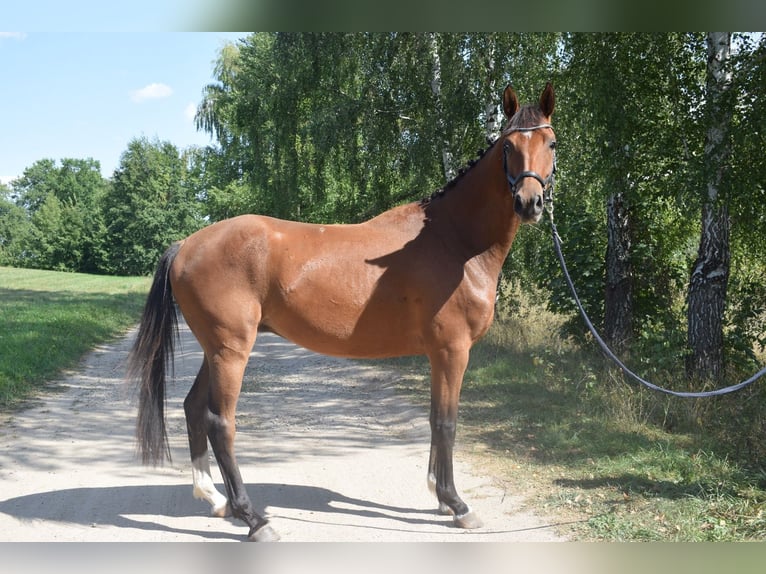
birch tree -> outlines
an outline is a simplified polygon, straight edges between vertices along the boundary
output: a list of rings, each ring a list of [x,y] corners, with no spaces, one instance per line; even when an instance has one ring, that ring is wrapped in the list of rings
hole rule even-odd
[[[730,98],[732,76],[729,66],[731,58],[731,32],[711,32],[707,34],[706,129],[704,152],[705,178],[703,196],[700,240],[697,257],[692,269],[688,292],[688,344],[690,351],[687,361],[687,375],[692,378],[717,379],[722,375],[724,366],[723,345],[723,323],[730,269],[730,225],[729,214],[723,188],[730,159],[731,144],[729,139],[733,108]]]
[[[433,33],[428,33],[428,44],[430,53],[431,65],[431,78],[430,85],[436,111],[436,115],[435,119],[437,136],[441,144],[441,158],[445,181],[450,181],[455,175],[453,155],[450,146],[450,142],[447,141],[444,115],[444,111],[442,103],[442,71],[441,60],[439,52],[439,44],[437,35]]]

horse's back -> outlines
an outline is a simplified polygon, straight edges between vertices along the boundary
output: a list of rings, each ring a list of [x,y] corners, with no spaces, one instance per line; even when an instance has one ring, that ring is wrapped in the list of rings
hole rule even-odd
[[[327,225],[307,224],[254,215],[241,216],[210,225],[190,236],[182,243],[171,274],[174,293],[181,309],[195,334],[210,325],[252,333],[259,327],[271,330],[313,350],[329,354],[347,356],[383,356],[422,353],[424,344],[423,323],[441,307],[460,278],[456,277],[445,283],[435,274],[445,269],[431,249],[424,249],[423,215],[415,206],[402,206],[362,224],[352,225]]]

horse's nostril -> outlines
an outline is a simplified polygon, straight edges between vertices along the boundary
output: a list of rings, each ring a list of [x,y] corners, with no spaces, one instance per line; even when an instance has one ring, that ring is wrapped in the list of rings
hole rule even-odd
[[[543,202],[543,198],[541,195],[537,195],[535,201],[535,209],[536,213],[538,213],[542,211],[544,205]]]
[[[524,208],[524,204],[522,198],[518,195],[515,197],[514,208],[517,214],[521,214],[522,213]]]

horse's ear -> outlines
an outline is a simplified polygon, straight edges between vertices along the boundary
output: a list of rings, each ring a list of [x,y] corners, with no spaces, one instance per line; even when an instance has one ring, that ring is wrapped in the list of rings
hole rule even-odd
[[[503,107],[505,115],[507,119],[511,119],[516,112],[519,108],[519,102],[516,94],[510,84],[506,86],[503,95]]]
[[[553,112],[555,103],[555,99],[554,90],[552,84],[548,82],[541,96],[540,101],[540,107],[543,113],[546,117],[550,117]]]

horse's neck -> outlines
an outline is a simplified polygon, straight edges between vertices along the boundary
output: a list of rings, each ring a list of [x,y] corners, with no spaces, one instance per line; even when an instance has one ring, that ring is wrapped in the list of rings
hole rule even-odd
[[[499,272],[514,239],[520,223],[513,209],[513,202],[506,179],[502,171],[502,161],[499,156],[500,150],[493,148],[488,151],[444,196],[434,207],[447,212],[453,228],[454,237],[463,245],[468,255],[472,257],[481,257],[492,273]]]

